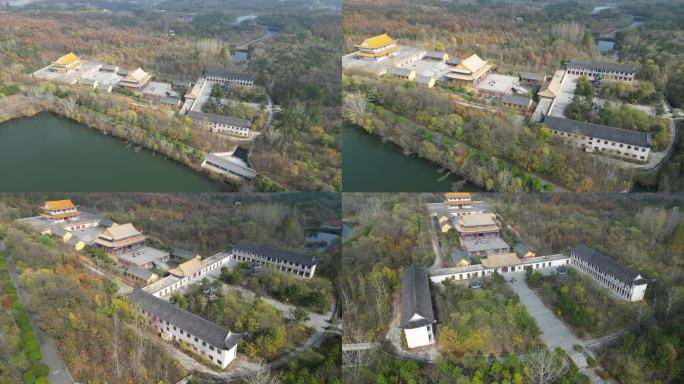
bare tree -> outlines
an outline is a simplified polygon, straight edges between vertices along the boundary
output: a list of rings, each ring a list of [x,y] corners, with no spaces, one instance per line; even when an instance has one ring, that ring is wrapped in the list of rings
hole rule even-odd
[[[354,122],[357,121],[364,116],[366,112],[367,100],[366,95],[360,92],[355,92],[353,93],[349,93],[344,95],[343,104],[343,115],[348,119]]]
[[[117,379],[120,380],[121,378],[120,366],[119,353],[119,345],[121,341],[122,336],[121,331],[121,322],[119,314],[117,310],[115,310],[112,316],[113,321],[112,338],[112,351],[114,355],[116,366]]]
[[[667,290],[665,302],[665,321],[667,321],[672,308],[675,302],[675,286],[671,284]]]
[[[552,383],[558,378],[568,371],[568,362],[561,354],[549,351],[548,349],[544,348],[528,356],[525,361],[528,368],[528,377],[531,383],[538,384],[547,384]]]
[[[363,367],[371,365],[375,357],[375,348],[348,350],[343,348],[342,361],[342,365],[345,382],[357,382],[361,377]],[[351,344],[364,343],[366,340],[362,330],[357,329],[351,330],[345,329],[345,337],[349,340]]]
[[[272,375],[270,371],[266,368],[261,368],[244,378],[245,384],[280,384],[281,381],[276,377]]]

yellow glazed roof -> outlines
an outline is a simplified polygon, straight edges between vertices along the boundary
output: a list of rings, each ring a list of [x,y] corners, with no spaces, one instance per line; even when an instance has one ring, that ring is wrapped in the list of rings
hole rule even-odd
[[[380,48],[391,44],[396,42],[396,40],[392,39],[387,33],[380,35],[365,39],[361,44],[355,45],[356,48],[373,49]]]
[[[73,63],[76,61],[80,60],[79,57],[72,52],[69,53],[59,58],[56,62],[58,64],[68,65]]]
[[[46,201],[45,204],[45,208],[48,210],[56,210],[71,209],[75,209],[76,207],[70,199],[66,199],[64,200]]]

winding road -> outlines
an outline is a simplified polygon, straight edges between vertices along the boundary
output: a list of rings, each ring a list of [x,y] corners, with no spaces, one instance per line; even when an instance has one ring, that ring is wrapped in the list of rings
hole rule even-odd
[[[35,334],[41,350],[43,361],[49,368],[50,373],[48,379],[51,384],[74,384],[74,381],[69,372],[58,351],[54,340],[44,331],[40,327],[40,319],[36,313],[29,311],[29,316],[34,328]],[[28,311],[30,299],[27,291],[20,283],[19,279],[15,271],[8,263],[9,274],[17,289],[20,299]],[[4,242],[0,239],[0,251],[5,251]]]

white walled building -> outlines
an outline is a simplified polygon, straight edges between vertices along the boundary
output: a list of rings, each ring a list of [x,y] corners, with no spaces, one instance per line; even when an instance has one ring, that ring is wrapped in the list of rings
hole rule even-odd
[[[244,137],[248,137],[251,131],[251,121],[244,119],[207,113],[194,111],[190,111],[186,114],[190,119],[211,132],[225,133],[236,136]]]
[[[611,63],[603,62],[598,62],[579,60],[571,60],[567,65],[567,73],[574,75],[583,75],[593,79],[597,76],[600,76],[607,79],[630,82],[634,80],[636,71],[634,66],[630,64]]]
[[[278,249],[241,240],[236,243],[233,249],[233,259],[240,261],[251,261],[272,266],[281,271],[291,273],[299,277],[310,278],[314,276],[317,260],[313,256],[286,250]]]
[[[130,303],[139,306],[139,310],[150,320],[150,324],[159,337],[165,340],[175,342],[182,342],[188,345],[196,354],[200,355],[223,369],[227,367],[236,357],[238,342],[244,335],[235,333],[194,314],[177,307],[171,303],[139,289],[135,289],[128,297]]]
[[[617,263],[606,256],[597,252],[583,244],[580,244],[573,249],[571,253],[572,263],[574,267],[588,274],[592,277],[600,284],[610,289],[622,298],[631,302],[639,301],[643,299],[648,282],[639,273]]]
[[[254,87],[254,77],[250,75],[242,74],[220,71],[208,71],[206,74],[206,80],[218,83],[225,85],[235,85],[249,87]]]
[[[232,254],[225,252],[221,252],[200,261],[193,258],[173,269],[169,271],[172,274],[163,278],[143,288],[144,291],[161,298],[169,295],[178,289],[194,282],[202,280],[206,275],[213,271],[219,270],[232,259]]]
[[[555,269],[562,266],[569,266],[572,259],[568,256],[560,254],[527,258],[517,260],[513,260],[511,254],[504,254],[510,261],[503,263],[498,263],[488,262],[487,265],[479,264],[471,265],[463,267],[447,268],[432,272],[429,279],[434,283],[440,283],[447,279],[460,280],[467,280],[490,276],[495,272],[505,275],[509,273],[517,273],[524,272],[527,267],[536,270],[548,271],[551,268]],[[492,255],[496,258],[499,256]],[[506,259],[502,256],[502,260]]]
[[[650,133],[636,131],[590,123],[586,122],[551,116],[545,116],[542,123],[549,128],[553,134],[567,141],[575,142],[579,147],[587,152],[597,152],[606,153],[637,161],[646,162],[650,153],[650,147],[652,139]]]
[[[428,275],[426,270],[413,264],[404,273],[402,286],[401,309],[401,317],[399,327],[403,329],[407,342],[408,348],[415,348],[433,344],[435,343],[434,325],[436,322],[434,316],[430,291]]]

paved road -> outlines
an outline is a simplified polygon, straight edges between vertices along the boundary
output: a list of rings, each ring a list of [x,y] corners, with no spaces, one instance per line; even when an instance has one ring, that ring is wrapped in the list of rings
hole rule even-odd
[[[60,356],[54,341],[51,337],[40,328],[40,320],[35,313],[29,311],[29,314],[43,358],[43,362],[50,368],[49,381],[52,384],[73,384],[74,382],[70,375],[66,366]],[[10,267],[9,272],[11,278],[17,288],[18,294],[24,305],[28,308],[30,298],[26,290],[19,284],[19,280],[14,269]],[[0,251],[4,251],[4,242],[0,239]]]
[[[583,345],[582,341],[576,337],[564,323],[554,315],[552,311],[547,308],[533,291],[526,285],[524,274],[519,274],[511,285],[515,293],[519,296],[521,301],[526,307],[529,313],[536,321],[542,333],[542,339],[548,348],[552,350],[559,347],[565,351],[579,368],[585,368],[588,366],[585,356],[581,353],[574,350],[574,345]]]

